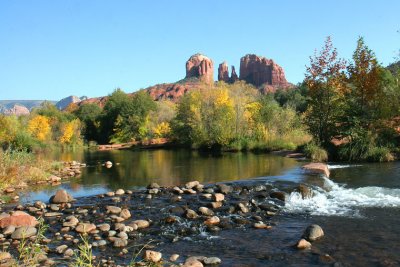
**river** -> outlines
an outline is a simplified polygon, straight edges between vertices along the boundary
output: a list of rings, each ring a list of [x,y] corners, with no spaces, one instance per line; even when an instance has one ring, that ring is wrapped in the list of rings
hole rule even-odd
[[[109,151],[86,151],[80,151],[49,154],[45,156],[57,160],[75,160],[86,163],[87,167],[82,170],[82,176],[63,183],[61,187],[67,189],[75,198],[102,193],[119,188],[129,189],[142,188],[152,182],[156,182],[163,186],[179,185],[191,180],[197,180],[205,184],[217,182],[256,183],[265,184],[286,192],[288,197],[281,213],[273,219],[275,226],[271,231],[226,230],[214,235],[207,235],[194,239],[165,245],[160,247],[166,253],[176,253],[188,255],[202,255],[205,251],[221,258],[224,266],[400,266],[400,166],[400,162],[376,164],[368,163],[348,165],[330,163],[331,178],[306,175],[300,167],[305,163],[277,155],[269,154],[237,153],[227,153],[219,156],[203,155],[195,151],[177,150]],[[325,237],[314,243],[312,250],[300,251],[293,248],[294,243],[301,238],[302,231],[311,223],[319,224],[324,230]],[[47,200],[59,187],[36,187],[21,197],[22,201]],[[313,198],[303,199],[292,190],[301,182],[313,187]],[[114,163],[109,169],[101,165],[108,160]]]

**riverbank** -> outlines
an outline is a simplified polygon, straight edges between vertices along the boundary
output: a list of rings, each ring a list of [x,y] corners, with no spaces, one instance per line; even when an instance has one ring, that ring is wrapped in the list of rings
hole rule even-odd
[[[213,184],[203,185],[195,180],[179,187],[161,187],[153,182],[146,190],[131,191],[120,189],[99,195],[81,198],[74,200],[65,190],[60,190],[46,203],[39,201],[29,204],[3,208],[7,212],[1,215],[0,226],[4,229],[0,240],[4,250],[9,251],[15,260],[21,260],[19,248],[24,239],[37,239],[38,228],[37,221],[40,217],[48,227],[38,245],[42,250],[36,259],[43,265],[69,266],[82,259],[83,248],[94,255],[93,266],[136,266],[143,262],[148,265],[156,263],[162,266],[174,266],[181,263],[185,266],[205,266],[219,264],[224,267],[232,264],[220,261],[224,256],[223,247],[220,253],[208,253],[206,249],[202,255],[186,254],[177,256],[179,249],[174,253],[164,253],[159,247],[171,246],[192,241],[203,247],[204,243],[217,238],[223,231],[240,235],[243,231],[252,233],[256,236],[263,232],[274,231],[287,194],[254,181],[243,184]],[[303,233],[299,232],[291,243],[295,249],[311,249],[312,244],[305,240],[300,241]],[[321,233],[318,228],[303,236],[311,242],[315,240],[313,236]],[[292,189],[307,195],[306,186]],[[24,229],[24,233],[19,229]]]
[[[17,201],[19,199],[18,192],[25,190],[32,186],[48,184],[53,186],[57,186],[61,184],[62,180],[66,180],[72,178],[81,176],[81,169],[87,165],[85,164],[74,161],[64,162],[40,159],[35,155],[31,153],[23,151],[4,151],[0,150],[0,201],[7,202],[11,200]]]

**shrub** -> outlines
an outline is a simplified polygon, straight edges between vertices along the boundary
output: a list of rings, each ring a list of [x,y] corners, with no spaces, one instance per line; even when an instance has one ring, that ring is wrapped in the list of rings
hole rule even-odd
[[[391,152],[389,148],[385,147],[373,147],[368,151],[366,159],[369,161],[376,162],[386,162],[393,161],[394,159],[394,157]]]
[[[328,155],[327,151],[319,146],[312,142],[305,145],[304,150],[305,155],[313,161],[316,162],[323,162],[328,160]]]

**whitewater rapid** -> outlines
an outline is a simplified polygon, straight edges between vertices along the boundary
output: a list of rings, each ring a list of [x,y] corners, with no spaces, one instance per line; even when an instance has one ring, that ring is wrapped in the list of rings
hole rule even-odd
[[[324,176],[320,176],[324,183],[324,187],[312,186],[312,197],[303,199],[301,194],[297,192],[293,192],[289,195],[284,208],[286,212],[297,213],[307,213],[312,215],[337,216],[360,216],[359,212],[360,208],[373,207],[400,207],[400,189],[394,188],[388,188],[375,186],[371,186],[355,188],[347,188],[346,185],[337,183]],[[329,169],[345,168],[350,167],[356,167],[360,165],[335,165],[333,166],[329,166]]]

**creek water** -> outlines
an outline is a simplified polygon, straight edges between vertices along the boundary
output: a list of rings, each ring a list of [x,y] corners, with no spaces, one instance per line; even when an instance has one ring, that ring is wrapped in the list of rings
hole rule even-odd
[[[75,160],[86,163],[87,167],[82,170],[82,176],[60,185],[76,197],[98,194],[119,188],[127,189],[144,187],[154,181],[163,186],[179,185],[191,180],[197,180],[205,184],[214,182],[257,183],[272,186],[287,193],[287,199],[280,214],[271,219],[275,226],[270,230],[231,229],[215,234],[204,233],[197,238],[169,244],[165,244],[158,247],[165,253],[176,253],[184,255],[204,255],[220,257],[223,262],[222,266],[400,266],[400,163],[346,165],[330,164],[331,178],[308,175],[301,170],[302,162],[272,154],[229,153],[218,156],[203,155],[193,151],[178,150],[110,151],[87,151],[81,151],[49,154],[44,156],[58,160]],[[324,229],[325,235],[322,239],[314,242],[311,250],[299,251],[292,247],[300,238],[305,228],[312,223],[318,224]],[[38,187],[22,196],[22,201],[47,200],[59,187]],[[300,195],[293,190],[300,183],[306,184],[312,188],[313,196],[303,200]],[[113,167],[108,169],[101,164],[108,160],[114,163]]]

